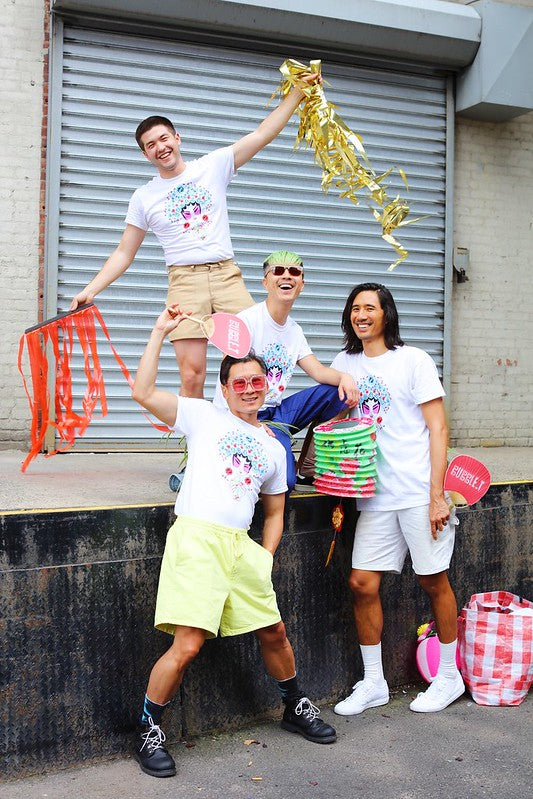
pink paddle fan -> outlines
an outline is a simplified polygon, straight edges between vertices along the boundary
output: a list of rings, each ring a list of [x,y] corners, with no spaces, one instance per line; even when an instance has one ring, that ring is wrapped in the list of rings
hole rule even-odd
[[[211,315],[210,321],[214,327],[212,333],[208,336],[208,340],[225,354],[237,358],[245,357],[249,353],[251,345],[251,336],[249,330],[244,321],[237,316],[232,314],[221,312]]]
[[[234,314],[218,312],[212,315],[208,315],[202,318],[187,315],[182,318],[198,323],[203,333],[211,343],[225,354],[237,358],[245,357],[249,353],[251,345],[251,338],[249,330],[244,321]]]
[[[486,466],[478,460],[470,456],[460,455],[453,458],[447,469],[444,480],[444,489],[458,496],[464,502],[458,502],[454,498],[454,504],[461,504],[472,505],[483,497],[490,487],[491,475]]]

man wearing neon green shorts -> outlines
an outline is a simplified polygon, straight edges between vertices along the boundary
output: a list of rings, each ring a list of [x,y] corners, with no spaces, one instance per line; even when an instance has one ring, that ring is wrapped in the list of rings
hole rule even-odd
[[[134,754],[144,772],[156,777],[173,776],[176,771],[174,761],[164,746],[165,736],[160,726],[163,711],[180,686],[187,665],[193,661],[207,638],[256,631],[267,671],[277,681],[285,707],[281,726],[316,743],[333,743],[336,739],[335,729],[317,718],[319,712],[298,688],[293,652],[279,613],[271,579],[273,557],[282,535],[286,476],[286,457],[282,445],[268,434],[256,417],[264,401],[267,386],[265,363],[252,353],[241,359],[225,357],[219,374],[228,408],[220,411],[204,400],[179,396],[156,388],[157,367],[163,339],[186,317],[176,304],[163,312],[157,320],[138,368],[132,397],[166,424],[178,428],[187,436],[188,464],[176,504],[177,520],[169,531],[160,573],[155,619],[156,627],[175,636],[172,645],[151,670]],[[247,535],[259,493],[262,497],[264,516],[262,547]]]

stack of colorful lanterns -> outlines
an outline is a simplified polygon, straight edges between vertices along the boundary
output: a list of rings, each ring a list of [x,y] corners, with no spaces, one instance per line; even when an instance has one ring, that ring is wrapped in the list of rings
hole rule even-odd
[[[314,483],[318,491],[326,494],[343,497],[369,497],[375,493],[376,483],[376,429],[373,419],[368,417],[361,417],[331,422],[317,426],[314,431],[314,439],[316,454],[315,479]]]

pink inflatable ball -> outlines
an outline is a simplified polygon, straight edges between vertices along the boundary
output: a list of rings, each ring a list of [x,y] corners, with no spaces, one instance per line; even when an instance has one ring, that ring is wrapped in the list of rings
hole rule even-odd
[[[431,683],[434,679],[437,673],[440,659],[440,643],[437,635],[433,634],[420,641],[417,647],[416,656],[416,661],[418,669],[421,675],[426,682]],[[456,653],[456,659],[457,667],[460,668],[459,650],[457,648]]]

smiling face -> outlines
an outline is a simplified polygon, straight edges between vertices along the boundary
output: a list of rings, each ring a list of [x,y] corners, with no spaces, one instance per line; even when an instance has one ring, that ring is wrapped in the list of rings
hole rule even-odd
[[[181,173],[185,167],[180,151],[181,140],[179,134],[172,131],[162,123],[151,128],[142,135],[141,140],[144,155],[158,170],[162,178],[173,177]]]
[[[357,337],[362,341],[365,351],[370,347],[377,347],[386,349],[384,336],[385,324],[385,319],[384,312],[381,306],[378,294],[374,291],[363,291],[355,296],[352,306],[350,319],[353,329]]]
[[[254,390],[249,380],[244,393],[236,393],[232,388],[232,381],[236,378],[250,378],[255,375],[264,374],[260,364],[254,360],[244,363],[238,363],[231,366],[226,384],[221,384],[222,393],[228,404],[230,411],[235,415],[250,423],[255,424],[257,420],[257,413],[263,404],[265,399],[267,386],[261,391]]]
[[[263,284],[268,294],[268,299],[278,301],[292,305],[303,289],[304,285],[304,278],[303,269],[299,276],[294,276],[289,273],[289,268],[297,265],[275,264],[271,264],[265,274],[263,280]],[[284,269],[283,274],[279,276],[274,275],[272,268],[277,266]]]

